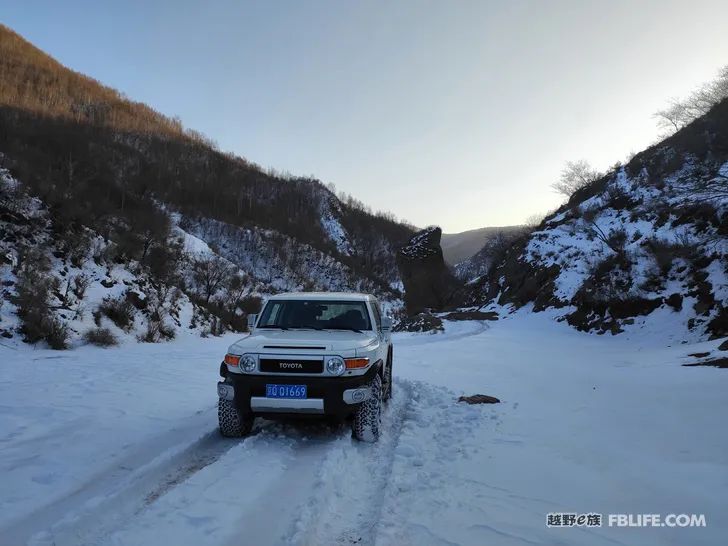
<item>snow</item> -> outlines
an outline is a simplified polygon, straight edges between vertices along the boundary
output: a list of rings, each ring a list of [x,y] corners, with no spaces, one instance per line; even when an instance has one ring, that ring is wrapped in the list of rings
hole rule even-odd
[[[89,247],[78,260],[59,257],[59,248],[52,230],[47,207],[38,199],[19,192],[10,202],[2,204],[32,222],[33,237],[28,237],[30,230],[21,224],[0,220],[0,231],[9,230],[9,235],[0,241],[0,256],[7,256],[10,263],[17,265],[17,254],[20,247],[37,245],[45,252],[49,262],[49,273],[59,282],[60,290],[51,294],[51,305],[56,308],[55,317],[69,328],[68,344],[71,348],[85,344],[84,333],[98,327],[108,328],[120,344],[135,343],[146,334],[149,318],[149,313],[136,312],[128,331],[122,330],[105,316],[95,317],[95,313],[106,299],[124,297],[127,292],[136,294],[138,300],[156,302],[163,292],[150,285],[148,277],[136,262],[117,263],[104,257],[115,244],[86,228],[85,234],[89,239]],[[13,301],[18,280],[16,270],[0,262],[0,327],[3,338],[0,344],[13,348],[23,348],[24,343],[16,307]],[[166,326],[180,336],[190,333],[203,334],[209,331],[209,318],[197,315],[194,326],[190,323],[196,311],[188,295],[181,293],[178,298],[168,294],[159,308],[164,311],[162,320]],[[175,225],[173,234],[181,239],[190,256],[212,254],[211,250],[205,242],[185,232]],[[7,171],[0,170],[0,187],[19,187],[19,183],[10,177]],[[81,280],[86,289],[78,291],[73,288]],[[188,279],[188,290],[194,290],[194,283]],[[179,222],[179,214],[172,214],[174,222]]]
[[[564,305],[574,302],[577,294],[591,283],[598,265],[618,254],[602,240],[623,230],[625,238],[623,254],[630,266],[620,274],[628,287],[619,290],[618,298],[666,298],[677,293],[688,299],[693,291],[692,271],[700,269],[677,255],[667,273],[660,271],[650,241],[656,241],[668,246],[691,248],[699,255],[713,259],[710,267],[704,269],[716,302],[728,301],[728,273],[725,268],[728,245],[725,237],[720,237],[715,227],[703,228],[699,221],[679,223],[682,207],[704,203],[706,199],[695,193],[696,166],[702,165],[698,159],[687,157],[680,168],[661,180],[661,185],[650,183],[646,172],[630,178],[624,168],[619,168],[606,184],[606,189],[581,203],[573,209],[568,208],[548,219],[542,229],[532,233],[522,255],[523,259],[538,268],[559,267],[554,283],[553,296]],[[680,324],[670,321],[683,332],[683,339],[693,341],[706,337],[705,326],[717,313],[713,309],[708,316],[696,318],[696,313],[676,313],[672,318],[681,318]],[[663,322],[662,309],[649,314],[647,320],[636,316],[635,321],[651,330]],[[728,199],[714,195],[710,202],[719,215],[728,213]],[[609,203],[614,195],[630,199],[629,205]],[[720,174],[728,169],[727,163],[715,167]],[[665,204],[671,205],[666,218],[660,218],[666,211]],[[655,278],[665,283],[664,287],[655,286]],[[608,294],[600,294],[605,301],[613,297]]]
[[[325,234],[333,242],[340,253],[346,256],[351,256],[356,252],[352,246],[347,233],[337,217],[336,212],[340,213],[338,202],[331,198],[322,200],[320,213],[321,215],[320,222]]]
[[[459,544],[717,544],[728,535],[728,439],[723,432],[728,408],[728,374],[719,369],[684,367],[690,353],[716,351],[719,341],[690,344],[666,343],[664,333],[642,331],[614,337],[583,334],[555,321],[553,311],[535,314],[524,309],[496,322],[446,322],[445,334],[395,334],[395,395],[385,411],[383,436],[376,445],[355,443],[345,425],[310,422],[258,420],[253,435],[241,441],[221,439],[216,432],[216,383],[219,360],[235,336],[201,339],[189,334],[163,345],[131,344],[110,350],[86,346],[65,352],[0,347],[0,544],[113,545],[170,543],[175,545],[354,544],[400,545]],[[546,515],[551,512],[706,514],[706,528],[615,528],[547,528]],[[472,406],[455,402],[461,394],[497,395],[501,404]]]
[[[206,255],[211,256],[215,254],[206,242],[199,238],[183,230],[178,226],[174,226],[174,233],[182,238],[185,251],[193,255]]]
[[[186,244],[191,245],[196,239],[203,245],[212,245],[218,254],[233,263],[256,281],[256,293],[262,294],[286,291],[300,291],[304,288],[331,291],[361,291],[376,294],[382,298],[396,303],[398,298],[383,290],[371,279],[357,276],[353,270],[335,257],[273,230],[257,228],[244,228],[205,218],[193,220],[188,218],[180,223],[186,234]]]

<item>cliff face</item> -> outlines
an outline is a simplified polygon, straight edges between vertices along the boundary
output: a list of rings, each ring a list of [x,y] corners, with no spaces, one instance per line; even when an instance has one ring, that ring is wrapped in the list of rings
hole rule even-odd
[[[407,312],[410,316],[421,312],[426,309],[443,310],[449,307],[456,306],[461,298],[461,286],[446,266],[440,244],[442,232],[439,227],[429,227],[413,235],[407,244],[398,251],[397,262],[405,289],[404,299]]]

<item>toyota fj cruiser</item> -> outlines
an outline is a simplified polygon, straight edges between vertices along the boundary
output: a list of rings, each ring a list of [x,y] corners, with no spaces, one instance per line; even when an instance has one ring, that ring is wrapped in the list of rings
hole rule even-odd
[[[285,414],[309,414],[351,418],[353,435],[360,440],[374,443],[379,437],[381,405],[392,396],[392,345],[390,335],[391,321],[382,315],[378,300],[372,295],[356,293],[288,293],[274,296],[268,299],[259,315],[249,315],[250,334],[230,346],[220,367],[222,381],[218,383],[218,413],[220,430],[223,436],[240,437],[250,432],[255,417]]]

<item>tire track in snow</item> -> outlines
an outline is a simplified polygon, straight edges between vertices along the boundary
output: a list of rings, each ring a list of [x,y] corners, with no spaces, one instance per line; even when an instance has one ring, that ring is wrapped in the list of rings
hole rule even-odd
[[[210,408],[197,413],[185,427],[173,429],[145,442],[118,459],[110,466],[88,479],[73,492],[29,514],[0,530],[0,536],[10,544],[54,545],[54,546],[94,544],[110,530],[137,514],[147,505],[164,493],[206,466],[213,463],[240,441],[222,438],[216,429],[208,429],[216,408]],[[207,429],[207,433],[200,436],[198,431]]]
[[[495,416],[490,408],[457,403],[456,395],[447,388],[414,380],[411,384],[411,399],[394,456],[391,474],[381,502],[381,516],[377,522],[370,544],[400,546],[426,544],[450,544],[460,542],[450,536],[443,536],[434,521],[446,510],[458,512],[477,510],[479,519],[488,516],[478,507],[461,502],[474,492],[471,481],[461,473],[463,461],[468,469],[473,455],[483,448],[478,442],[474,429],[484,425],[488,418],[492,420]]]
[[[437,512],[439,499],[429,491],[458,477],[450,475],[446,467],[450,462],[466,457],[475,448],[468,439],[469,431],[483,423],[482,409],[456,403],[456,395],[448,389],[423,382],[397,379],[394,397],[383,418],[384,431],[379,443],[370,445],[343,438],[337,440],[325,458],[318,475],[316,486],[289,535],[288,543],[298,545],[338,544],[387,545],[437,543],[447,544],[447,537],[429,535],[428,527],[411,521],[409,505],[419,498],[428,503],[428,514]]]
[[[373,543],[375,526],[380,517],[382,502],[390,475],[395,452],[407,411],[407,404],[411,388],[410,382],[395,378],[395,388],[392,399],[385,410],[382,421],[383,430],[379,442],[372,444],[361,443],[349,437],[342,437],[332,444],[321,465],[312,494],[301,508],[301,514],[292,524],[288,539],[289,544],[315,546],[321,544],[369,544]]]
[[[318,421],[302,421],[293,423],[284,419],[282,424],[272,423],[264,428],[264,434],[272,433],[280,443],[288,441],[293,442],[289,450],[292,455],[288,458],[282,471],[268,487],[245,512],[243,517],[237,524],[239,531],[235,537],[226,543],[230,546],[239,546],[243,544],[253,544],[257,546],[280,545],[290,541],[293,524],[310,503],[310,493],[317,490],[318,473],[329,452],[352,435],[349,423],[336,425]],[[275,514],[275,524],[271,526],[271,514]]]
[[[226,452],[239,442],[239,440],[222,438],[217,428],[204,436],[179,456],[180,461],[170,461],[173,469],[165,475],[163,479],[145,496],[143,505],[138,508],[137,513],[150,504],[197,472],[216,461]],[[252,433],[257,434],[257,430]]]
[[[446,326],[444,333],[428,333],[430,334],[420,333],[415,335],[404,337],[401,339],[395,339],[395,343],[394,347],[396,352],[397,347],[409,347],[415,345],[423,345],[433,343],[439,343],[460,340],[470,337],[479,335],[486,331],[490,328],[489,324],[485,321],[466,321],[473,324],[473,329],[462,332],[454,333],[449,333]]]
[[[392,401],[384,408],[382,437],[377,444],[371,445],[358,442],[353,439],[348,426],[342,427],[339,434],[327,424],[301,425],[269,423],[258,430],[264,435],[294,441],[291,450],[296,455],[289,459],[285,469],[268,491],[239,524],[247,540],[257,544],[277,544],[284,541],[294,544],[314,544],[329,543],[335,535],[335,544],[373,543],[400,437],[406,419],[411,418],[412,408],[408,406],[412,396],[413,382],[395,378],[396,387]],[[429,338],[420,336],[403,345],[449,342],[481,334],[490,327],[486,322],[477,322],[471,330]],[[147,499],[152,502],[206,465],[198,467],[196,461],[190,461],[192,467],[188,472],[183,468],[161,484]],[[275,537],[267,523],[271,511],[275,512],[280,522],[290,521],[289,532]],[[351,504],[355,513],[343,514],[337,512],[342,500]],[[331,520],[321,517],[320,511],[329,509]],[[452,402],[451,392],[447,391],[443,395]],[[350,502],[352,495],[362,503]],[[427,384],[428,389],[444,390]]]

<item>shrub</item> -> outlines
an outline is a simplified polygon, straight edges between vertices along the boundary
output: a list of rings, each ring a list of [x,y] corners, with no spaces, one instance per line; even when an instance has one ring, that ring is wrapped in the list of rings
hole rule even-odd
[[[656,237],[652,237],[643,244],[652,254],[662,274],[665,275],[670,271],[674,258],[681,258],[690,260],[694,257],[696,250],[694,245],[678,241],[672,242],[663,240]]]
[[[46,255],[40,250],[31,250],[23,255],[20,267],[18,272],[17,295],[13,300],[17,308],[17,314],[21,322],[21,331],[26,342],[33,343],[44,340],[53,349],[63,349],[67,348],[69,333],[68,325],[55,316],[51,301],[51,294],[58,291],[59,286],[58,279],[50,273],[50,264]]]
[[[627,240],[627,234],[625,229],[620,227],[612,230],[609,233],[606,240],[606,243],[609,247],[611,249],[618,253],[623,253],[624,251]]]
[[[82,300],[84,297],[87,289],[90,284],[90,279],[86,274],[80,274],[72,278],[73,287],[72,288],[73,293],[78,300]]]
[[[259,313],[262,307],[262,299],[258,296],[254,296],[250,295],[245,297],[240,300],[239,307],[246,315],[249,314]]]
[[[99,311],[113,322],[118,327],[125,331],[129,331],[133,324],[135,312],[134,308],[125,295],[117,298],[106,297],[99,306]]]
[[[68,348],[68,340],[70,333],[70,329],[68,324],[55,317],[48,318],[45,339],[51,349],[58,350],[62,350]]]
[[[728,307],[720,306],[717,315],[708,323],[707,330],[710,334],[712,339],[724,337],[728,334]]]
[[[156,343],[161,341],[174,339],[176,333],[174,329],[168,326],[161,320],[152,320],[150,319],[147,324],[147,328],[144,334],[138,337],[139,341],[150,343]]]
[[[98,327],[88,330],[84,335],[84,339],[87,343],[102,347],[108,347],[117,345],[118,341],[111,331],[107,328]]]
[[[620,186],[615,184],[609,185],[606,192],[607,206],[615,210],[629,210],[634,208],[639,202],[636,200]]]

